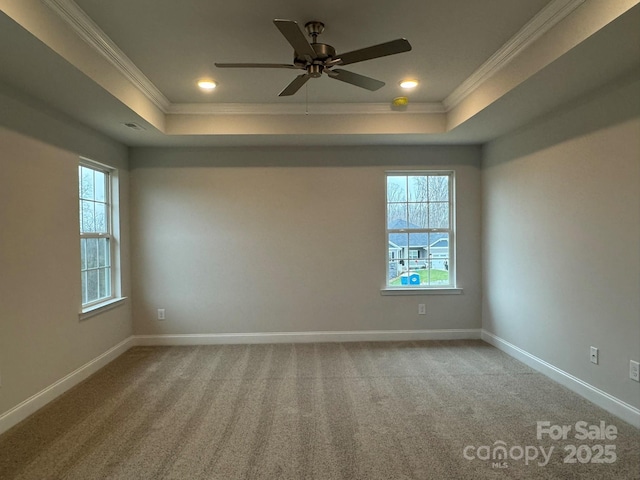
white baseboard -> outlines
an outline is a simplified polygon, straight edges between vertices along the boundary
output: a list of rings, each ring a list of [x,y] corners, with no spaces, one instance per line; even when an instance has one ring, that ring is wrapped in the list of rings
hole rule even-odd
[[[340,342],[375,341],[445,340],[470,339],[480,339],[481,329],[448,329],[446,330],[394,330],[372,331],[343,331],[287,332],[245,333],[206,334],[175,334],[153,335],[135,335],[135,344],[141,346],[213,345],[230,344],[256,344],[289,343]]]
[[[588,400],[634,426],[640,429],[640,409],[633,406],[597,388],[539,358],[493,334],[483,329],[481,334],[481,338],[492,345],[573,391]]]
[[[85,364],[56,382],[25,400],[8,411],[0,415],[0,434],[6,431],[26,418],[65,392],[90,376],[135,345],[135,341],[134,337],[129,337],[104,353]]]
[[[400,330],[390,331],[296,332],[252,333],[207,334],[161,335],[143,335],[131,336],[74,371],[0,415],[0,434],[8,430],[71,388],[78,384],[134,346],[161,346],[237,344],[300,343],[324,342],[389,341],[434,340],[480,339],[481,329],[449,329],[447,330]]]
[[[563,385],[590,401],[636,427],[640,429],[640,410],[633,406],[591,385],[485,330],[475,329],[449,329],[445,330],[400,330],[366,331],[292,332],[161,335],[143,335],[131,336],[53,384],[22,402],[0,416],[0,435],[97,371],[134,346],[203,345],[291,343],[377,341],[446,340],[473,339],[481,339]]]

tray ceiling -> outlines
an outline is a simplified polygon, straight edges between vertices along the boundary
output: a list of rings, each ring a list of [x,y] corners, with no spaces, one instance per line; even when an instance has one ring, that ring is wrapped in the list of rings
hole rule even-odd
[[[638,63],[638,34],[632,26],[638,15],[637,1],[598,2],[593,0],[482,0],[406,0],[398,2],[332,1],[310,4],[286,0],[267,2],[247,0],[220,3],[207,0],[162,1],[154,0],[1,0],[0,58],[5,66],[0,79],[9,89],[27,94],[127,144],[132,145],[234,145],[238,144],[481,143],[547,109],[634,68]],[[375,93],[327,78],[311,79],[294,97],[276,96],[300,71],[290,70],[246,70],[216,69],[213,62],[248,62],[291,63],[293,51],[271,21],[275,18],[295,19],[302,27],[309,20],[320,20],[327,26],[319,41],[333,45],[340,53],[402,37],[409,39],[413,48],[410,52],[349,65],[348,70],[385,81],[386,85]],[[197,79],[210,78],[219,84],[213,92],[205,93],[196,88]],[[594,71],[593,50],[608,62],[607,75]],[[415,91],[403,91],[398,83],[408,77],[421,81]],[[409,105],[401,110],[390,105],[394,96],[408,96]],[[144,130],[131,132],[123,124],[137,122]],[[504,108],[510,97],[518,108]],[[45,67],[50,84],[41,82]],[[511,119],[504,126],[504,114]]]

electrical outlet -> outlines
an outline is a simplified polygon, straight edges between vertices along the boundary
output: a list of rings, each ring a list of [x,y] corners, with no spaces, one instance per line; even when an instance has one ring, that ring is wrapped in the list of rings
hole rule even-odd
[[[640,382],[640,363],[636,361],[630,360],[630,364],[629,377],[633,380],[637,382]]]
[[[590,349],[590,361],[595,364],[598,364],[599,362],[599,353],[598,348],[591,346]]]
[[[157,312],[157,319],[160,320],[165,320],[165,309],[158,309]]]
[[[421,315],[426,315],[426,305],[424,304],[419,304],[418,307],[418,314]]]

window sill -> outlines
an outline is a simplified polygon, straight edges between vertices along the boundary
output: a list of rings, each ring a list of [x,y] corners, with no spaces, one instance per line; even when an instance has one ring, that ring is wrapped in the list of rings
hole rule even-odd
[[[96,305],[93,305],[84,309],[79,314],[79,320],[84,320],[112,309],[117,307],[124,303],[127,297],[118,297],[120,298],[115,298]]]
[[[456,295],[464,293],[462,288],[448,287],[446,288],[384,288],[380,290],[381,295],[386,296],[421,295]]]

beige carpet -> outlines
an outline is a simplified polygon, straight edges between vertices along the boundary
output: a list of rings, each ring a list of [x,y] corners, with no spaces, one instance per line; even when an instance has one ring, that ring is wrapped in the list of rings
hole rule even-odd
[[[0,436],[0,479],[364,479],[480,479],[489,478],[582,479],[640,479],[639,431],[480,340],[446,342],[415,342],[134,348],[18,426]],[[575,423],[600,426],[601,421],[617,428],[617,438],[607,440],[575,440]],[[538,421],[573,426],[566,440],[536,439]],[[507,448],[505,460],[486,458],[499,445]],[[570,445],[577,447],[573,458]]]

